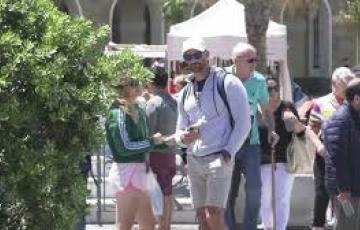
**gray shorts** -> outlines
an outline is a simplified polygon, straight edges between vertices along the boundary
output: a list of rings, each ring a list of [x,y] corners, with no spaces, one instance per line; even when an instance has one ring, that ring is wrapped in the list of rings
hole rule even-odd
[[[232,172],[233,166],[233,161],[227,162],[224,161],[222,155],[218,154],[214,154],[207,156],[202,157],[198,157],[188,154],[188,172],[190,181],[190,185],[193,203],[196,209],[200,207],[209,206],[224,208],[226,207],[229,189],[230,189]]]

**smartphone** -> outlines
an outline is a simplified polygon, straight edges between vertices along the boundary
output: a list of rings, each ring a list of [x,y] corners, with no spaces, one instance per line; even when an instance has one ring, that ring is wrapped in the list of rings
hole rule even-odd
[[[192,132],[199,132],[199,127],[193,126],[191,126],[187,128],[187,131]]]

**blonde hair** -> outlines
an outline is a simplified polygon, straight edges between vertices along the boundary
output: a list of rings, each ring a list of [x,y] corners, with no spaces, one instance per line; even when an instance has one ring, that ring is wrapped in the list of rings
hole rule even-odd
[[[137,123],[139,119],[139,111],[136,103],[131,103],[125,99],[123,98],[116,98],[113,104],[114,105],[120,108],[133,119],[134,123]]]
[[[122,91],[121,89],[125,87],[127,85],[131,87],[134,87],[132,86],[136,85],[140,83],[134,79],[128,77],[124,79],[121,79],[121,81],[117,86],[119,89],[118,93],[119,95],[117,96],[119,97],[114,100],[113,105],[118,107],[120,108],[133,119],[133,120],[136,124],[139,118],[139,113],[136,102],[129,102],[129,100],[121,93]]]

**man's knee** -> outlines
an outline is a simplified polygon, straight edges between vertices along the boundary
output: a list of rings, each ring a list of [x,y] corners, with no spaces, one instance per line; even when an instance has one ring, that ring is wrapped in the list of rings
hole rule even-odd
[[[207,209],[210,217],[219,217],[219,216],[223,217],[224,213],[224,210],[222,208],[216,207],[208,207]]]
[[[246,174],[245,177],[245,188],[246,190],[250,190],[256,192],[257,192],[261,191],[262,185],[260,170],[260,168],[258,172],[255,168],[253,171]]]
[[[250,187],[246,188],[246,195],[250,195],[252,197],[261,197],[261,186],[259,187]]]
[[[252,188],[250,189],[246,189],[246,197],[247,203],[251,204],[251,206],[256,207],[260,206],[261,200],[261,187],[260,189],[256,188]]]
[[[206,209],[205,207],[201,207],[196,210],[196,215],[197,217],[200,221],[205,220],[206,220]]]
[[[248,194],[250,194],[256,196],[260,196],[261,194],[261,188],[262,186],[261,181],[257,182],[254,181],[250,183],[246,182],[245,188],[245,192]]]

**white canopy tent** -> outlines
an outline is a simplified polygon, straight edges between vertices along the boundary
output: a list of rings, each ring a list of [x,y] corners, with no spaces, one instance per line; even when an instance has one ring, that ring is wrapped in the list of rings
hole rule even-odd
[[[219,57],[223,59],[230,59],[232,48],[239,42],[247,42],[246,26],[245,21],[245,10],[244,6],[235,0],[220,0],[202,13],[184,22],[171,26],[170,31],[167,35],[167,57],[169,61],[182,61],[182,45],[183,41],[192,36],[197,36],[201,37],[205,40],[206,46],[212,57]],[[267,59],[273,61],[279,61],[281,64],[280,83],[282,87],[282,98],[288,100],[292,100],[291,93],[291,84],[287,66],[287,39],[286,26],[272,21],[270,21],[267,32]]]
[[[142,45],[134,44],[117,44],[110,41],[106,47],[105,48],[105,54],[111,55],[125,49],[131,49],[134,53],[143,58],[161,58],[165,59],[166,57],[166,45],[150,45],[140,44]]]

